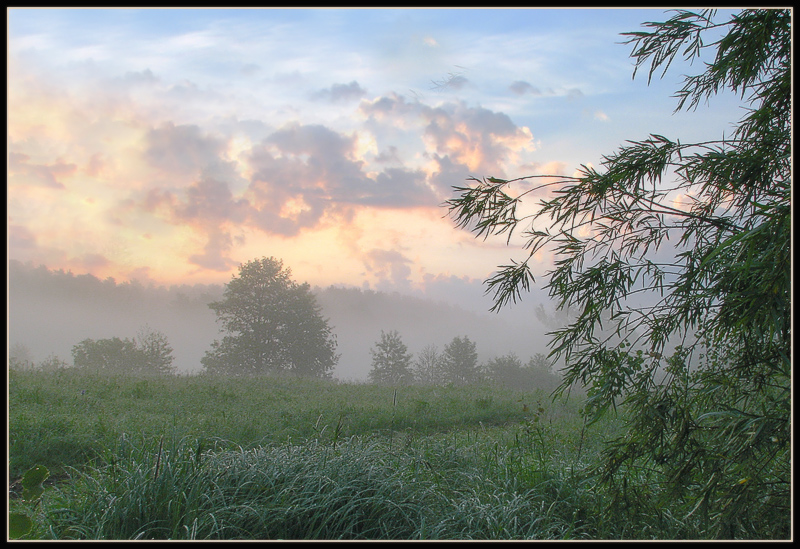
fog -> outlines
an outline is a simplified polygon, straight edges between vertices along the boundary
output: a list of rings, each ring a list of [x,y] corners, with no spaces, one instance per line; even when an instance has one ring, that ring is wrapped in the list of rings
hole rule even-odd
[[[179,373],[188,374],[202,372],[201,360],[214,339],[221,338],[215,315],[207,303],[222,297],[223,285],[206,285],[158,287],[131,282],[102,281],[91,275],[67,273],[10,260],[8,286],[8,347],[27,349],[30,359],[37,363],[54,356],[72,365],[72,347],[84,339],[133,338],[145,326],[165,334],[174,350],[175,364]],[[542,302],[540,294],[531,294],[529,300],[496,313],[488,313],[492,301],[482,295],[483,288],[478,283],[468,288],[463,282],[450,288],[438,287],[438,295],[458,295],[459,304],[438,299],[336,286],[314,289],[318,304],[337,338],[340,359],[332,374],[339,380],[364,382],[371,367],[370,350],[380,338],[381,331],[397,330],[411,353],[416,354],[431,343],[441,350],[456,336],[466,336],[475,342],[481,363],[512,352],[525,362],[536,353],[547,353],[545,332],[549,329],[537,317],[535,310]]]

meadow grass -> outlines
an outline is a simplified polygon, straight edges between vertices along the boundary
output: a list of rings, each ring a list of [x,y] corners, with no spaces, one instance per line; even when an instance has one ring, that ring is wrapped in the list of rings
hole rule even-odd
[[[519,471],[539,466],[526,460],[524,452],[495,444],[486,449],[474,444],[455,446],[448,439],[429,437],[390,451],[386,441],[352,436],[334,444],[311,441],[304,444],[279,443],[245,449],[222,443],[187,438],[155,441],[122,439],[108,454],[106,464],[72,472],[72,480],[46,493],[38,508],[36,538],[45,539],[555,539],[593,538],[603,535],[596,523],[597,496],[579,476],[563,476],[563,469],[540,470],[537,480],[525,479]]]
[[[145,377],[95,374],[67,368],[56,373],[9,371],[9,434],[10,476],[16,478],[33,465],[43,464],[56,474],[65,466],[79,467],[90,463],[125,434],[155,437],[162,435],[222,438],[245,448],[275,442],[329,441],[356,435],[384,435],[390,440],[452,432],[484,431],[494,427],[523,426],[536,417],[540,404],[548,409],[541,422],[559,423],[552,436],[572,436],[581,423],[577,399],[551,403],[547,393],[540,391],[522,393],[489,386],[445,387],[422,386],[390,387],[294,378],[270,377],[240,379],[205,376],[165,377]]]
[[[445,387],[389,387],[288,378],[229,379],[203,376],[166,378],[97,375],[69,370],[53,373],[11,371],[9,381],[9,445],[11,478],[37,463],[49,467],[58,481],[34,504],[12,496],[9,506],[36,518],[29,538],[44,539],[601,539],[653,537],[645,517],[641,523],[628,523],[606,513],[608,505],[588,472],[588,465],[601,453],[603,441],[618,433],[619,425],[610,419],[587,427],[579,411],[583,401],[576,397],[553,401],[542,391],[522,393],[489,386]],[[654,537],[685,537],[686,529],[676,521],[666,521]]]

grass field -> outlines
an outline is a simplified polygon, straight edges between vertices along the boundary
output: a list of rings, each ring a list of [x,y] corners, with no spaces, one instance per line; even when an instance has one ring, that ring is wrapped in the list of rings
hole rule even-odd
[[[285,378],[230,379],[211,377],[144,378],[94,375],[69,369],[53,373],[9,372],[9,440],[10,508],[33,518],[34,526],[27,539],[610,539],[693,537],[693,525],[671,518],[667,509],[659,518],[614,506],[594,483],[590,468],[602,451],[604,441],[620,433],[621,420],[607,419],[587,427],[580,413],[580,397],[552,401],[545,392],[517,392],[490,386],[446,387],[387,387]],[[41,499],[31,502],[19,497],[18,477],[35,465],[45,465],[52,474]]]

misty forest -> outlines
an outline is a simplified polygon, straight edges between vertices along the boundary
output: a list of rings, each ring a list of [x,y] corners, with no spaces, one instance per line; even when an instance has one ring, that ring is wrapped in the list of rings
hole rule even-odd
[[[294,277],[290,264],[269,255],[246,259],[226,284],[159,286],[59,270],[8,258],[9,537],[15,539],[241,539],[439,540],[790,539],[791,433],[791,125],[790,10],[744,10],[724,22],[706,12],[671,11],[668,20],[625,35],[636,69],[658,79],[677,55],[690,60],[709,48],[714,57],[676,93],[677,110],[693,110],[726,88],[742,96],[744,116],[718,142],[688,143],[659,135],[625,143],[597,169],[582,165],[573,177],[553,175],[503,179],[489,175],[453,182],[453,196],[441,207],[455,227],[485,239],[500,237],[517,258],[498,268],[482,287],[492,299],[486,311],[404,295],[342,286],[314,287]],[[533,274],[536,253],[553,253],[555,267],[542,278]],[[673,205],[676,192],[693,198],[683,210]],[[722,39],[704,42],[705,33],[722,29]]]

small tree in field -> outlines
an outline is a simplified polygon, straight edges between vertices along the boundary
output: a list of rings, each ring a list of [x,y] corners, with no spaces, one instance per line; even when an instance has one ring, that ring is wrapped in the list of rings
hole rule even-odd
[[[485,372],[489,379],[504,386],[525,390],[530,388],[526,382],[521,361],[516,354],[512,353],[491,359],[485,366]]]
[[[456,187],[457,197],[447,202],[458,226],[470,227],[479,235],[510,234],[524,222],[525,254],[489,278],[487,292],[494,292],[495,310],[520,297],[534,281],[529,264],[540,250],[550,250],[556,259],[546,285],[561,310],[575,311],[565,327],[552,331],[552,355],[565,361],[563,389],[575,383],[588,385],[588,409],[596,417],[621,404],[629,415],[629,432],[609,446],[598,477],[625,509],[676,517],[689,537],[788,537],[790,529],[791,441],[791,11],[786,9],[741,10],[725,22],[716,22],[714,10],[678,11],[666,22],[645,23],[649,31],[627,33],[638,68],[650,62],[649,77],[666,69],[678,54],[691,61],[710,48],[715,56],[702,73],[686,77],[677,108],[694,108],[727,87],[747,101],[744,115],[731,133],[719,140],[691,144],[657,134],[631,142],[603,160],[601,172],[583,165],[576,177],[546,176],[542,184],[511,192],[511,186],[533,178],[506,180],[489,177],[471,187]],[[516,211],[525,195],[544,195],[531,216],[519,217]]]
[[[416,356],[413,363],[414,378],[417,382],[424,385],[433,385],[443,383],[442,362],[442,356],[435,344],[428,344]]]
[[[379,384],[406,385],[413,383],[413,373],[411,369],[412,357],[397,331],[386,332],[382,331],[380,339],[370,351],[372,358],[372,368],[368,374],[371,382]]]
[[[139,369],[143,372],[154,374],[165,375],[175,374],[176,369],[173,363],[174,362],[173,349],[169,343],[166,335],[161,332],[145,326],[138,333],[134,343],[140,354],[139,358],[140,362]]]
[[[289,373],[297,375],[327,378],[339,358],[335,353],[336,341],[326,320],[320,315],[320,309],[308,284],[298,284],[291,279],[291,270],[283,268],[282,262],[274,258],[263,258],[240,265],[239,272],[226,286],[222,300],[210,303],[209,307],[217,314],[217,320],[222,326],[221,330],[228,333],[221,341],[214,341],[201,362],[207,372],[231,375],[257,375],[267,373]]]
[[[451,383],[455,385],[463,385],[473,383],[480,381],[482,377],[478,364],[478,355],[476,349],[476,344],[470,340],[467,336],[462,337],[454,337],[452,341],[445,347],[442,355],[441,364],[442,378],[445,383]]]

